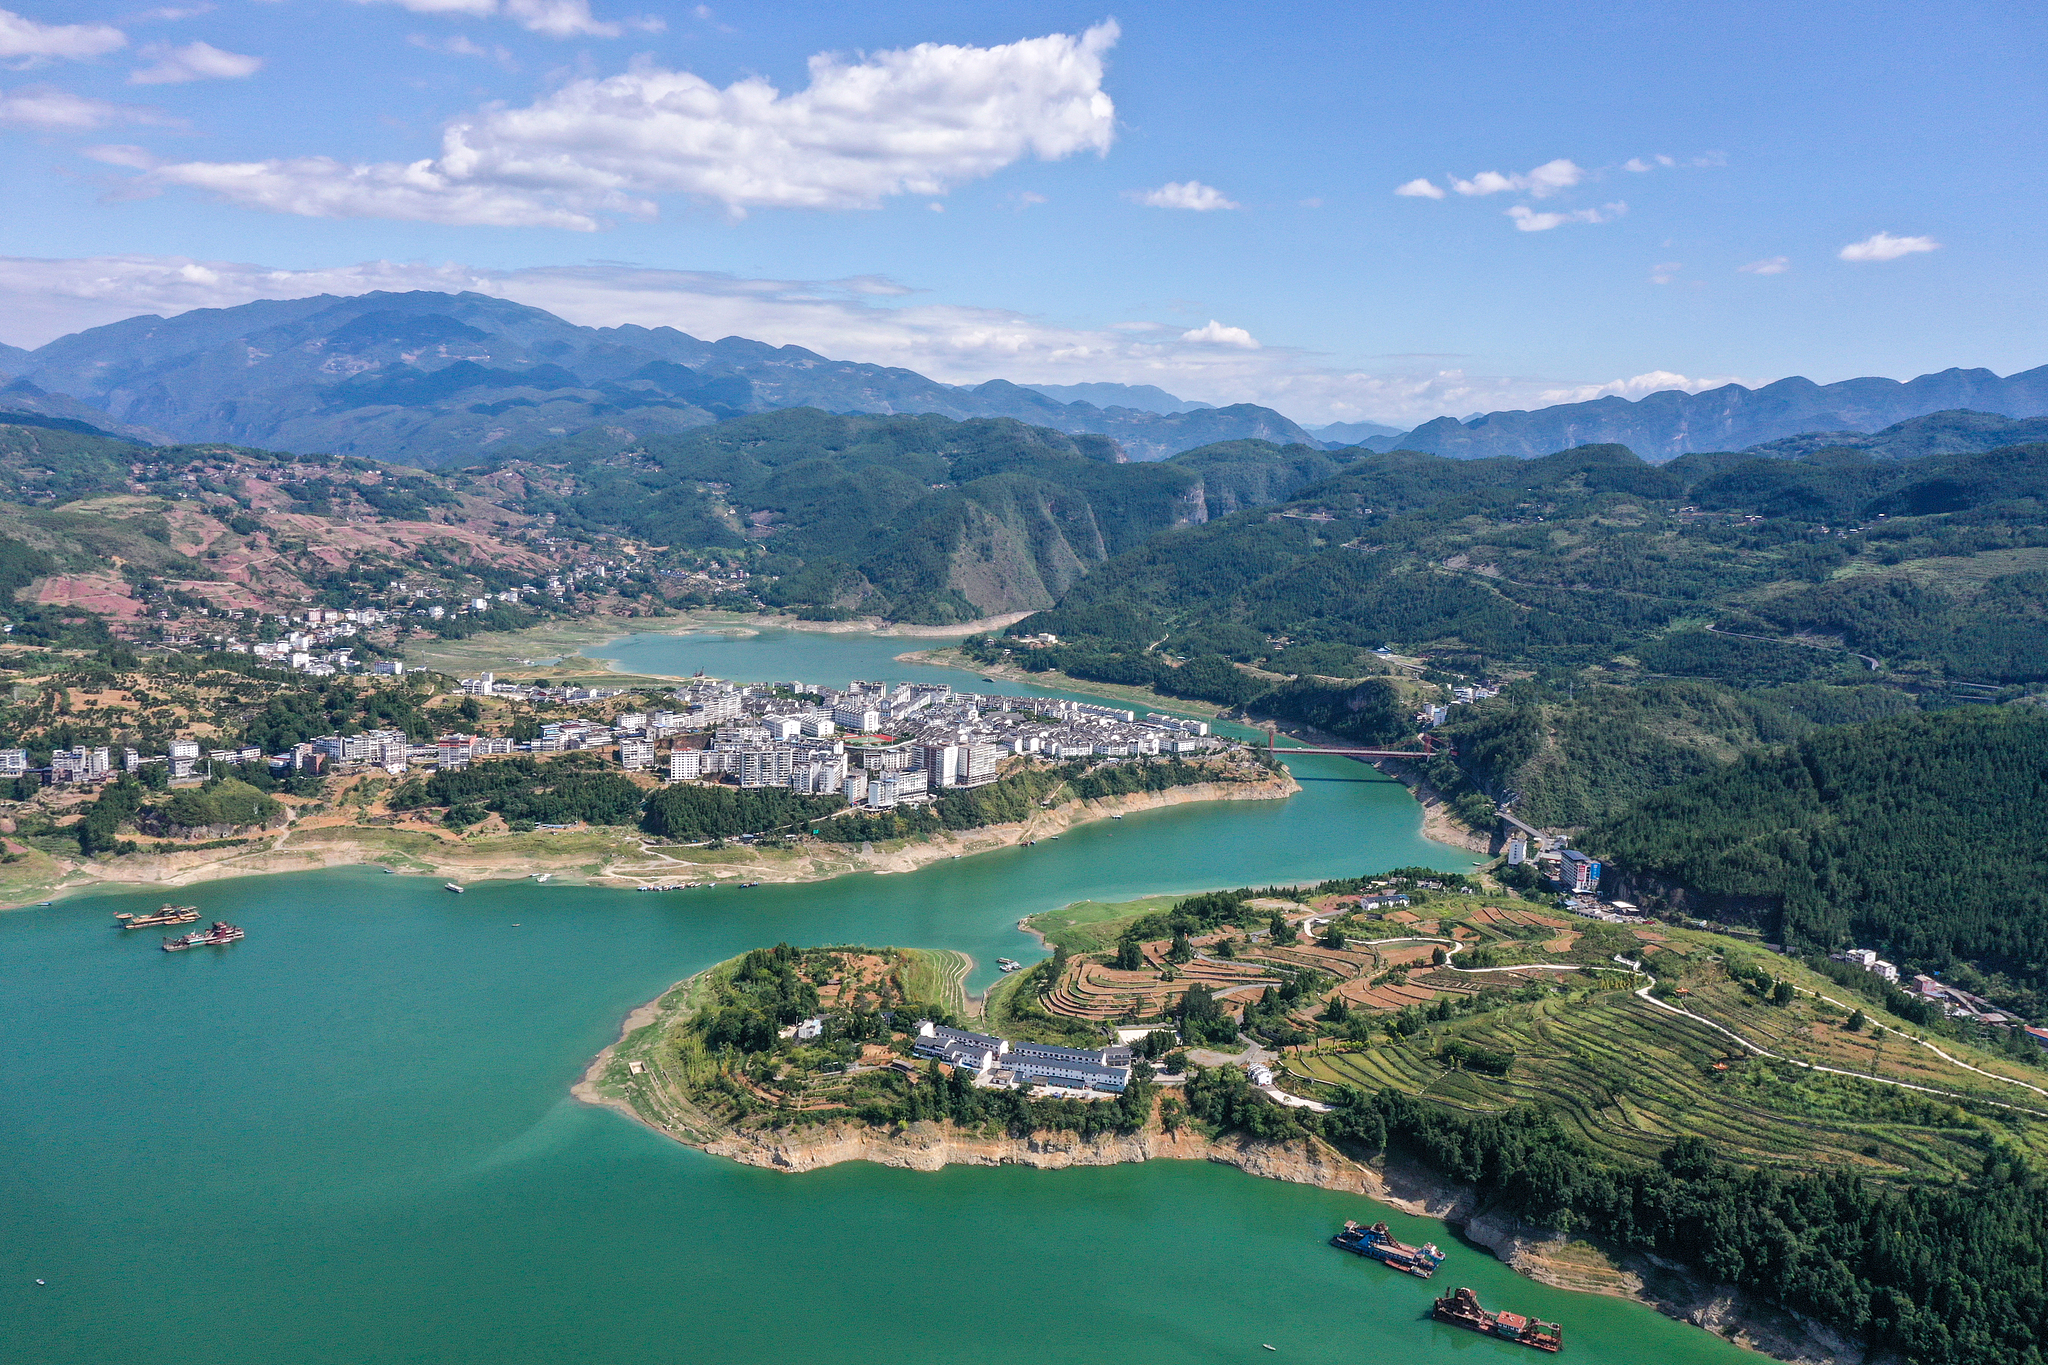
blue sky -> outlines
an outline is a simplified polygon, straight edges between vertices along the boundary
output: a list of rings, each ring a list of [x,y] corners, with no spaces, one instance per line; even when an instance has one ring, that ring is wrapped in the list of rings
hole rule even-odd
[[[1393,421],[1718,381],[1914,374],[1959,364],[2010,372],[2048,362],[2042,343],[2044,18],[2021,5],[1300,5],[645,5],[623,0],[170,0],[162,7],[10,0],[0,24],[0,153],[12,211],[0,220],[0,339],[22,345],[129,314],[372,287],[483,288],[589,323],[664,322],[707,337],[735,333],[919,369],[947,381],[1148,382],[1209,402],[1263,401],[1306,421]]]

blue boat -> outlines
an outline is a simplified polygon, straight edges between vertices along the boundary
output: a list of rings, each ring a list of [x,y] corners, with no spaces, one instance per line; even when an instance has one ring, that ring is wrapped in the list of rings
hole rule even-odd
[[[1331,1245],[1380,1262],[1420,1278],[1429,1279],[1445,1258],[1445,1254],[1433,1243],[1413,1247],[1396,1239],[1383,1221],[1368,1227],[1347,1219],[1343,1230],[1330,1239]]]

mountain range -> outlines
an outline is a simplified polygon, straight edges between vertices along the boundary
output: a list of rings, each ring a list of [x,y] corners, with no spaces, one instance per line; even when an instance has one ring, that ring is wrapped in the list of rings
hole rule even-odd
[[[1464,420],[1442,417],[1398,435],[1371,437],[1361,443],[1377,452],[1405,449],[1468,459],[1499,457],[1533,458],[1588,444],[1622,444],[1652,463],[1695,452],[1740,450],[1804,433],[1861,433],[1943,410],[1966,409],[2014,418],[2048,416],[2048,365],[2004,378],[1984,369],[1951,369],[1905,381],[1868,377],[1821,385],[1797,376],[1753,389],[1733,384],[1695,394],[1677,390],[1660,391],[1633,401],[1614,396],[1534,410],[1493,412]]]
[[[1408,431],[1361,420],[1306,429],[1275,410],[1248,403],[1214,408],[1145,384],[945,384],[904,368],[827,358],[807,349],[731,337],[709,342],[668,327],[582,327],[533,307],[482,294],[418,292],[267,300],[164,317],[145,315],[65,336],[32,351],[0,344],[0,409],[83,423],[144,443],[225,442],[308,453],[326,452],[427,467],[468,464],[601,428],[623,438],[670,435],[738,416],[803,406],[841,414],[938,415],[960,420],[1005,417],[1069,434],[1109,436],[1125,460],[1153,461],[1222,442],[1259,441],[1324,449],[1413,450],[1456,458],[1537,457],[1589,443],[1624,444],[1648,461],[1789,442],[1780,455],[1847,443],[1914,418],[1961,408],[2014,420],[2048,416],[2048,366],[2002,378],[1987,369],[1952,369],[1902,382],[1868,377],[1821,385],[1796,376],[1754,389],[1732,384],[1697,394],[1675,391],[1429,421]]]
[[[1313,442],[1308,432],[1275,411],[1247,404],[1169,412],[1133,406],[1070,402],[999,379],[971,387],[942,384],[905,369],[830,359],[811,351],[732,337],[709,343],[671,328],[577,326],[542,310],[484,295],[380,292],[345,298],[323,296],[134,318],[60,338],[33,351],[0,355],[17,388],[0,405],[70,419],[89,406],[109,431],[155,440],[205,441],[355,456],[428,467],[462,463],[601,426],[636,435],[672,434],[749,413],[801,406],[836,412],[935,414],[960,419],[1009,417],[1067,433],[1110,436],[1128,460],[1154,460],[1223,439]],[[1126,395],[1157,406],[1174,396],[1143,386]],[[1116,397],[1123,386],[1090,386],[1101,396]]]

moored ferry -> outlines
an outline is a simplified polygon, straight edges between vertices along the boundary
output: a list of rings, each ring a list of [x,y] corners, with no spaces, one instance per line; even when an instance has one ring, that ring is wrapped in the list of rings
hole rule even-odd
[[[1331,1245],[1380,1262],[1420,1278],[1429,1279],[1445,1258],[1445,1254],[1433,1242],[1414,1247],[1396,1239],[1384,1221],[1368,1226],[1347,1219],[1344,1229],[1330,1238]]]
[[[179,906],[165,905],[155,912],[139,915],[128,913],[117,913],[114,917],[120,927],[126,929],[192,923],[200,917],[196,906]]]
[[[246,935],[244,930],[227,922],[215,921],[207,930],[197,930],[181,937],[163,939],[162,946],[165,952],[175,952],[201,946],[218,946],[240,940]]]
[[[444,888],[449,891],[458,894],[463,894],[465,890],[463,886],[451,881],[444,884]]]
[[[1461,1326],[1473,1331],[1530,1346],[1549,1353],[1560,1352],[1562,1344],[1562,1326],[1508,1311],[1490,1312],[1482,1307],[1471,1288],[1461,1287],[1455,1293],[1434,1300],[1432,1316],[1438,1320]]]

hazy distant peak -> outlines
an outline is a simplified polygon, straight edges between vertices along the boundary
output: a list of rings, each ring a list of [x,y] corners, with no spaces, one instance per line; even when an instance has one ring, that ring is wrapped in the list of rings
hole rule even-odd
[[[1163,414],[1173,414],[1211,408],[1212,404],[1180,398],[1153,385],[1133,385],[1105,382],[1068,384],[1027,384],[1018,386],[1032,390],[1061,403],[1085,402],[1100,408],[1120,407]]]

